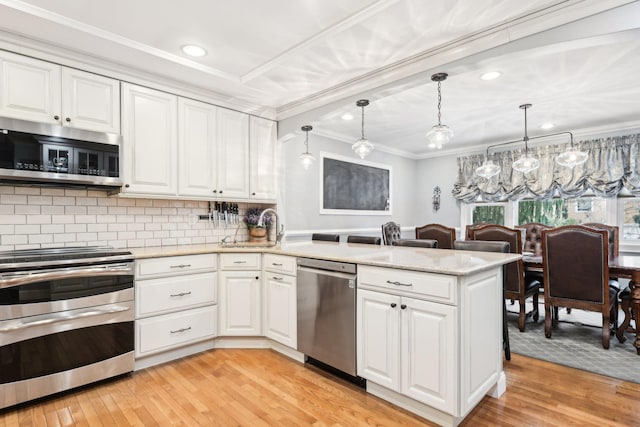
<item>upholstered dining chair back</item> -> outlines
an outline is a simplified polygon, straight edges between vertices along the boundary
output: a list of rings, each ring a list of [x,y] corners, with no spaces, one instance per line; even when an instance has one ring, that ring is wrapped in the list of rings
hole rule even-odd
[[[551,228],[553,228],[541,223],[533,222],[516,226],[517,229],[525,229],[525,234],[522,252],[528,252],[533,253],[534,256],[542,256],[542,230]]]
[[[540,282],[533,277],[525,276],[524,271],[523,259],[507,264],[506,273],[506,280],[505,297],[509,299],[518,300],[519,304],[519,315],[518,324],[520,331],[524,332],[525,328],[526,312],[525,300],[531,296],[533,300],[533,318],[536,322],[539,316],[538,305],[538,299],[540,287]],[[497,241],[509,243],[511,253],[522,254],[522,239],[520,230],[493,224],[487,224],[470,230],[471,240],[492,241]]]
[[[351,236],[351,235],[347,237],[347,243],[356,243],[367,244],[380,245],[381,243],[381,239],[380,237],[370,236]]]
[[[338,234],[315,233],[314,233],[312,235],[312,241],[322,241],[339,242],[340,235]]]
[[[569,225],[543,231],[542,236],[544,281],[545,321],[545,335],[550,338],[552,322],[551,309],[558,306],[600,312],[603,320],[602,335],[602,344],[604,348],[609,348],[610,329],[610,313],[617,297],[617,291],[609,286],[608,253],[609,244],[607,231],[581,225]]]
[[[471,224],[466,226],[465,229],[465,239],[467,240],[471,240],[471,231],[485,225],[489,225],[489,224],[485,222],[480,222],[482,223]]]
[[[401,230],[400,225],[392,221],[382,224],[382,236],[384,245],[392,245],[393,241],[401,238]]]
[[[613,226],[601,223],[585,223],[581,225],[597,229],[606,230],[608,233],[608,244],[609,258],[618,257],[619,253],[619,226]]]
[[[456,238],[456,233],[455,228],[448,227],[440,224],[428,224],[420,227],[416,227],[416,239],[429,239],[438,241],[438,248],[443,249],[453,249],[453,244]]]
[[[428,239],[396,239],[392,244],[396,246],[416,247],[429,248],[438,248],[440,243],[436,240]]]

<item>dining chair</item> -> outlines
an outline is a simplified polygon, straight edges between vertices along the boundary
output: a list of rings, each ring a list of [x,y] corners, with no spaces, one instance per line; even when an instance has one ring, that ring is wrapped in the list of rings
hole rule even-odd
[[[415,228],[416,239],[429,239],[438,241],[438,248],[443,249],[453,249],[453,244],[456,238],[456,233],[455,228],[448,227],[440,224],[429,224]]]
[[[516,229],[524,230],[523,252],[528,252],[533,254],[533,256],[542,256],[542,230],[552,228],[551,226],[536,222],[532,222],[515,226]]]
[[[508,242],[488,241],[456,240],[453,245],[453,249],[458,250],[493,252],[510,253],[510,246]],[[507,321],[506,299],[504,295],[506,291],[507,281],[507,263],[503,267],[503,346],[506,360],[511,360],[510,347]]]
[[[382,224],[382,236],[384,245],[392,245],[393,241],[401,238],[401,230],[400,225],[392,221]]]
[[[338,234],[313,233],[312,236],[312,241],[322,241],[339,242],[340,235]]]
[[[381,239],[380,237],[370,236],[353,236],[351,235],[347,237],[347,243],[356,243],[367,244],[380,245],[381,243]]]
[[[427,239],[399,239],[395,240],[391,243],[395,246],[415,247],[428,248],[438,248],[439,244],[437,240]]]
[[[611,314],[617,298],[618,289],[609,285],[609,275],[608,260],[609,240],[607,231],[581,225],[570,225],[542,231],[543,267],[544,272],[545,336],[551,338],[553,326],[557,326],[557,318],[552,320],[551,309],[559,306],[598,312],[602,313],[602,347],[609,349]],[[612,326],[617,332],[617,322]]]
[[[465,239],[467,240],[471,240],[471,231],[485,225],[489,225],[489,224],[485,222],[480,222],[482,223],[478,223],[466,225],[465,230]]]
[[[533,303],[533,309],[531,313],[534,322],[538,322],[539,314],[538,300],[540,288],[540,282],[534,278],[526,277],[522,258],[518,261],[511,263],[507,266],[507,281],[505,293],[505,298],[519,301],[519,312],[518,327],[521,332],[525,332],[525,322],[527,315],[525,302],[527,298],[532,297]],[[510,246],[510,253],[522,254],[522,236],[520,230],[514,229],[499,225],[491,224],[487,224],[470,230],[471,236],[471,240],[494,241],[499,241],[508,242]]]

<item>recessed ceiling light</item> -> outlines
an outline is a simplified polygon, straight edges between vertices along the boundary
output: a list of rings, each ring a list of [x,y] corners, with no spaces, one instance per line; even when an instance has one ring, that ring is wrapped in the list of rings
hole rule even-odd
[[[350,113],[346,113],[342,115],[341,118],[346,121],[352,120],[355,117]]]
[[[490,71],[485,73],[480,76],[481,79],[486,81],[493,80],[499,78],[502,74],[501,72],[497,71]]]
[[[180,49],[186,54],[193,57],[202,57],[206,55],[207,53],[205,49],[199,46],[193,45],[185,45]]]
[[[548,122],[550,123],[545,123],[540,126],[540,128],[544,130],[548,130],[554,128],[556,124]]]

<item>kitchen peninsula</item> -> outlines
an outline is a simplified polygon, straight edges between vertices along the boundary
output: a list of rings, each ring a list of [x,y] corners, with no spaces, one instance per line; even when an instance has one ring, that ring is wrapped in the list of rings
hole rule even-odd
[[[519,259],[519,255],[325,242],[296,242],[270,247],[224,247],[217,245],[190,245],[132,249],[139,263],[138,273],[146,263],[155,262],[187,275],[193,266],[201,276],[218,270],[217,300],[210,304],[214,319],[217,308],[219,328],[203,333],[213,348],[234,345],[224,340],[231,335],[242,335],[234,338],[267,337],[285,344],[287,351],[279,344],[273,348],[287,354],[296,354],[296,345],[270,336],[269,320],[259,321],[267,318],[270,309],[291,323],[291,302],[282,310],[272,307],[274,297],[269,296],[270,274],[280,284],[289,283],[295,305],[295,258],[310,258],[356,264],[357,268],[357,371],[367,382],[367,391],[401,407],[442,425],[458,425],[487,393],[497,398],[505,391],[506,382],[502,366],[502,265]],[[254,307],[246,317],[259,320],[250,327],[239,329],[228,323],[236,316],[228,311],[238,309],[238,301],[245,296],[246,305]],[[233,304],[225,304],[225,298],[232,297],[235,284],[246,286]],[[209,266],[198,267],[197,257],[209,256]],[[170,290],[174,295],[192,293],[191,288]],[[195,309],[197,316],[208,315],[204,307]],[[283,302],[285,294],[281,294],[274,300]],[[239,340],[237,348],[249,342]],[[151,321],[152,317],[137,322]]]

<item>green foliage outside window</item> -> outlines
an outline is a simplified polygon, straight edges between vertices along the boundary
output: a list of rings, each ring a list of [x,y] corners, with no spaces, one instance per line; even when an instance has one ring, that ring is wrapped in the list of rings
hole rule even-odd
[[[554,227],[573,224],[577,224],[578,220],[569,217],[569,205],[566,200],[560,199],[551,199],[553,200],[534,201],[532,200],[520,201],[518,205],[518,224],[524,224],[532,222],[536,222],[545,224]]]
[[[500,225],[504,225],[504,206],[498,206],[493,205],[485,206],[479,205],[474,207],[473,214],[473,224],[484,223],[496,224]]]

